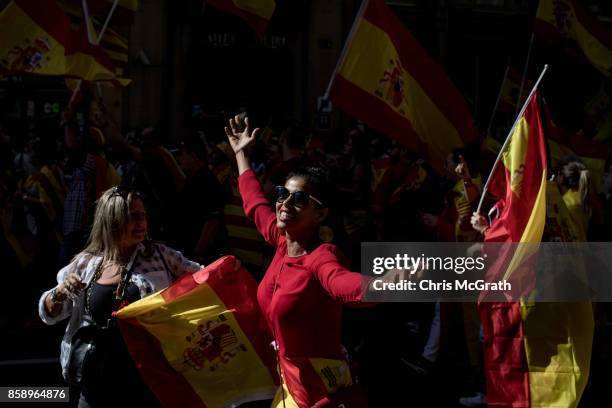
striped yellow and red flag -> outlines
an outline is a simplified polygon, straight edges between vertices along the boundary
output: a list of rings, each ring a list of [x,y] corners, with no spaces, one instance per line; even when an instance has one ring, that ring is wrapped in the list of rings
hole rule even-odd
[[[22,73],[61,76],[92,81],[106,81],[126,86],[130,81],[115,76],[115,67],[107,54],[99,47],[89,44],[88,39],[72,28],[69,19],[60,7],[52,0],[14,0],[6,6],[0,15],[0,74]]]
[[[448,155],[452,150],[474,140],[476,135],[470,111],[464,98],[443,71],[442,67],[431,59],[383,0],[364,0],[358,14],[331,82],[328,94],[334,103],[349,114],[425,156],[437,171],[442,172]]]
[[[522,292],[520,300],[512,302],[480,302],[479,308],[484,335],[484,355],[488,405],[496,407],[575,407],[579,402],[588,378],[592,337],[592,314],[590,304],[550,303],[531,303]],[[487,272],[487,280],[504,279],[516,282],[520,280],[523,288],[532,289],[535,282],[533,271],[535,260],[533,256],[543,236],[547,213],[547,200],[551,187],[547,179],[547,164],[546,145],[537,97],[535,92],[517,123],[501,156],[501,161],[491,176],[490,190],[500,201],[501,213],[486,235],[486,242],[519,243],[512,251],[501,250],[494,264]]]
[[[89,22],[89,28],[92,35],[92,40],[93,44],[97,44],[108,56],[115,66],[115,73],[120,76],[123,75],[124,68],[127,64],[129,55],[128,40],[118,32],[108,27],[106,28],[101,41],[98,41],[99,34],[102,29],[105,20],[100,20],[90,15]],[[74,25],[82,32],[78,35],[87,35],[86,27],[82,26],[84,21],[82,6],[80,1],[76,4],[70,0],[65,0],[57,2],[60,6],[69,17]]]
[[[538,105],[537,92],[531,98],[523,114],[518,120],[500,157],[500,161],[491,174],[488,189],[496,198],[504,200],[504,207],[495,225],[506,226],[507,239],[511,242],[540,242],[544,228],[545,211],[546,207],[545,198],[547,171],[546,143]]]
[[[129,350],[145,381],[156,395],[164,407],[195,407],[210,408],[236,406],[244,402],[272,398],[276,390],[277,378],[271,339],[256,300],[257,283],[244,268],[237,268],[236,258],[227,255],[194,274],[186,274],[168,288],[122,308],[117,314],[121,331]]]
[[[273,14],[276,7],[276,0],[205,0],[205,4],[213,6],[228,13],[235,15],[244,20],[253,28],[259,37],[263,37],[266,31],[267,25]]]
[[[578,0],[540,0],[533,30],[540,36],[552,44],[564,44],[573,46],[572,54],[577,50],[586,60],[607,77],[612,76],[612,31],[603,26]]]

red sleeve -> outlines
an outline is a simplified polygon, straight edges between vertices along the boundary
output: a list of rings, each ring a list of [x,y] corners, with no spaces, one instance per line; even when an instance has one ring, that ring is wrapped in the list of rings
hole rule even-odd
[[[239,188],[243,203],[245,214],[254,221],[259,232],[267,242],[276,247],[281,234],[276,225],[276,216],[270,207],[268,202],[263,193],[259,182],[254,172],[249,169],[239,176],[238,180]]]
[[[316,261],[314,265],[314,272],[316,277],[323,287],[330,295],[333,298],[343,303],[361,302],[363,293],[364,278],[360,273],[351,271],[341,262],[342,254],[334,245],[324,244],[317,251]]]

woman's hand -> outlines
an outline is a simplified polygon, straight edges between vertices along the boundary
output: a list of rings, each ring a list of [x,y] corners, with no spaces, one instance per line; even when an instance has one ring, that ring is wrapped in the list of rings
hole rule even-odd
[[[486,230],[489,226],[487,221],[486,218],[478,213],[474,212],[471,218],[471,223],[473,228],[482,234],[484,234]]]
[[[72,271],[66,278],[58,287],[57,291],[59,295],[65,296],[66,298],[73,299],[76,297],[80,296],[81,292],[86,286],[78,274]]]
[[[249,119],[247,116],[244,120],[237,114],[235,117],[229,120],[229,127],[225,126],[225,131],[231,147],[236,155],[253,142],[260,133],[260,129],[257,128],[251,131]]]
[[[470,181],[471,177],[467,163],[462,156],[459,156],[459,160],[460,160],[459,164],[456,166],[455,171],[456,175],[465,181]]]
[[[73,299],[80,295],[85,286],[85,284],[77,273],[71,272],[64,281],[55,288],[45,299],[45,308],[48,315],[52,317],[55,317],[59,315],[63,309],[65,301],[69,299]]]

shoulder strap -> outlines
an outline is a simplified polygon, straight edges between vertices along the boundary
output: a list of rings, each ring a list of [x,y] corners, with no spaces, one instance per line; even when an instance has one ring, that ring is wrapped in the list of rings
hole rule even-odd
[[[92,286],[101,276],[103,262],[105,260],[102,258],[97,266],[95,271],[84,292],[85,296],[84,307],[86,313],[91,316],[90,305],[90,301]]]

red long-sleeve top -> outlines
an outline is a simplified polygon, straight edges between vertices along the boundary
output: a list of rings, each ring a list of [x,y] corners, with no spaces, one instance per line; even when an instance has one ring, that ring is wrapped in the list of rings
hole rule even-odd
[[[312,406],[326,397],[327,391],[319,376],[308,362],[308,358],[343,359],[341,348],[341,312],[343,303],[358,302],[362,299],[362,275],[347,269],[342,261],[343,256],[334,244],[323,244],[304,255],[296,257],[287,256],[287,240],[276,225],[276,216],[262,192],[254,171],[248,170],[239,177],[239,189],[243,199],[245,214],[255,221],[257,228],[267,242],[276,248],[275,255],[258,288],[258,301],[278,346],[282,374],[293,397],[300,406]]]

